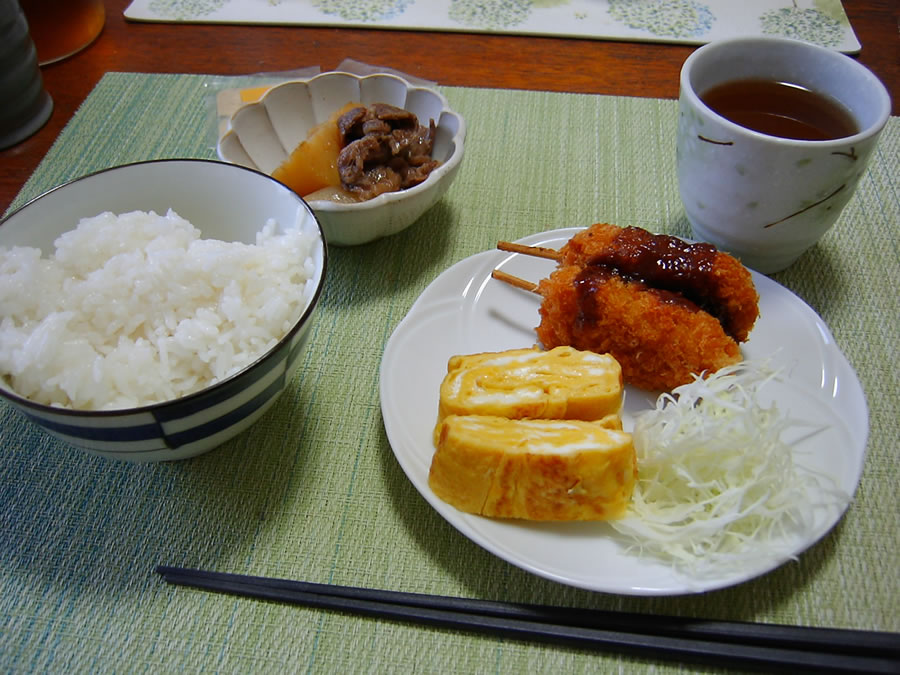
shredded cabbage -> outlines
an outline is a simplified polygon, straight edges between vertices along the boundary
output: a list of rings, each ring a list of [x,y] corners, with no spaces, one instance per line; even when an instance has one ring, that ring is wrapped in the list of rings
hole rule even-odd
[[[813,527],[816,509],[845,509],[850,499],[831,479],[794,463],[792,449],[781,437],[792,422],[773,405],[764,408],[759,397],[760,390],[779,375],[764,364],[745,362],[723,369],[705,379],[700,378],[659,397],[656,407],[637,416],[633,433],[638,465],[638,478],[627,516],[610,524],[638,550],[696,574],[724,572],[793,557],[798,538]]]

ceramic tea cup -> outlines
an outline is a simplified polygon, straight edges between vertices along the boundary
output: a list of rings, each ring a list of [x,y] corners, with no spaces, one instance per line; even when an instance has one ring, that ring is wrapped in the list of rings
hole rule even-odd
[[[741,38],[711,43],[696,50],[685,62],[681,70],[677,146],[678,189],[695,237],[738,256],[747,266],[766,274],[783,270],[819,240],[834,223],[853,194],[892,108],[887,90],[872,72],[844,54],[804,42],[781,38]],[[778,136],[769,127],[750,128],[736,109],[749,106],[754,115],[807,115],[801,108],[785,110],[747,86],[782,83],[812,99],[813,112],[832,107],[849,119],[850,127],[842,131],[819,129],[817,140]],[[708,104],[710,92],[717,88],[731,88],[739,100],[720,114]]]
[[[53,102],[44,86],[42,73],[39,68],[35,46],[30,36],[28,24],[17,0],[0,0],[0,102],[0,150],[17,144],[30,136],[44,125],[52,113]]]

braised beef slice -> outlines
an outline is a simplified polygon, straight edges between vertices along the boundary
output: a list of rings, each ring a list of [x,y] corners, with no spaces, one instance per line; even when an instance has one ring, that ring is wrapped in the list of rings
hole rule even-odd
[[[363,135],[378,134],[388,134],[392,131],[390,126],[386,121],[375,119],[367,120],[363,123],[362,128]]]
[[[368,114],[368,109],[365,107],[357,107],[348,111],[339,117],[337,124],[342,146],[362,135],[361,129],[366,118],[372,119]]]
[[[391,158],[390,148],[375,136],[365,136],[348,144],[341,152],[338,159],[338,166],[341,179],[345,186],[357,184],[365,180],[366,172],[386,164]]]
[[[428,127],[420,125],[416,116],[411,112],[386,104],[375,104],[371,106],[354,108],[338,118],[338,128],[343,147],[338,159],[338,170],[344,188],[363,199],[369,199],[385,192],[404,189],[423,182],[439,163],[431,158],[435,133],[435,123],[431,119]]]

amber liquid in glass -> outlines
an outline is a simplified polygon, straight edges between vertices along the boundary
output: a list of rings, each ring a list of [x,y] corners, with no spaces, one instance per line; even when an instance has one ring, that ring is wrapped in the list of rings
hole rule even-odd
[[[40,65],[45,65],[65,58],[88,46],[100,33],[105,23],[105,13],[103,0],[20,0],[20,4],[26,16],[30,32],[36,48]]]
[[[859,132],[859,127],[852,115],[842,104],[827,96],[793,84],[761,79],[746,79],[730,81],[713,87],[699,96],[704,103],[720,115],[744,127],[769,135],[792,139],[807,140],[829,140],[847,137]]]

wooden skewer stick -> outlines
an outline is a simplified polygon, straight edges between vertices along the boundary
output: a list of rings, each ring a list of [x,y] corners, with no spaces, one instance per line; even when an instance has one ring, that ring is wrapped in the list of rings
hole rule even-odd
[[[498,241],[497,246],[498,250],[558,261],[561,259],[560,252],[549,247],[531,246],[505,241]],[[498,269],[492,271],[492,278],[493,278],[517,288],[536,293],[538,292],[538,284],[509,274]]]
[[[561,256],[559,251],[548,247],[530,246],[511,242],[499,241],[497,245],[497,249],[508,252],[518,253],[531,256],[560,261]]]
[[[530,292],[537,293],[538,291],[538,284],[520,278],[497,269],[492,271],[492,278],[510,285]]]

